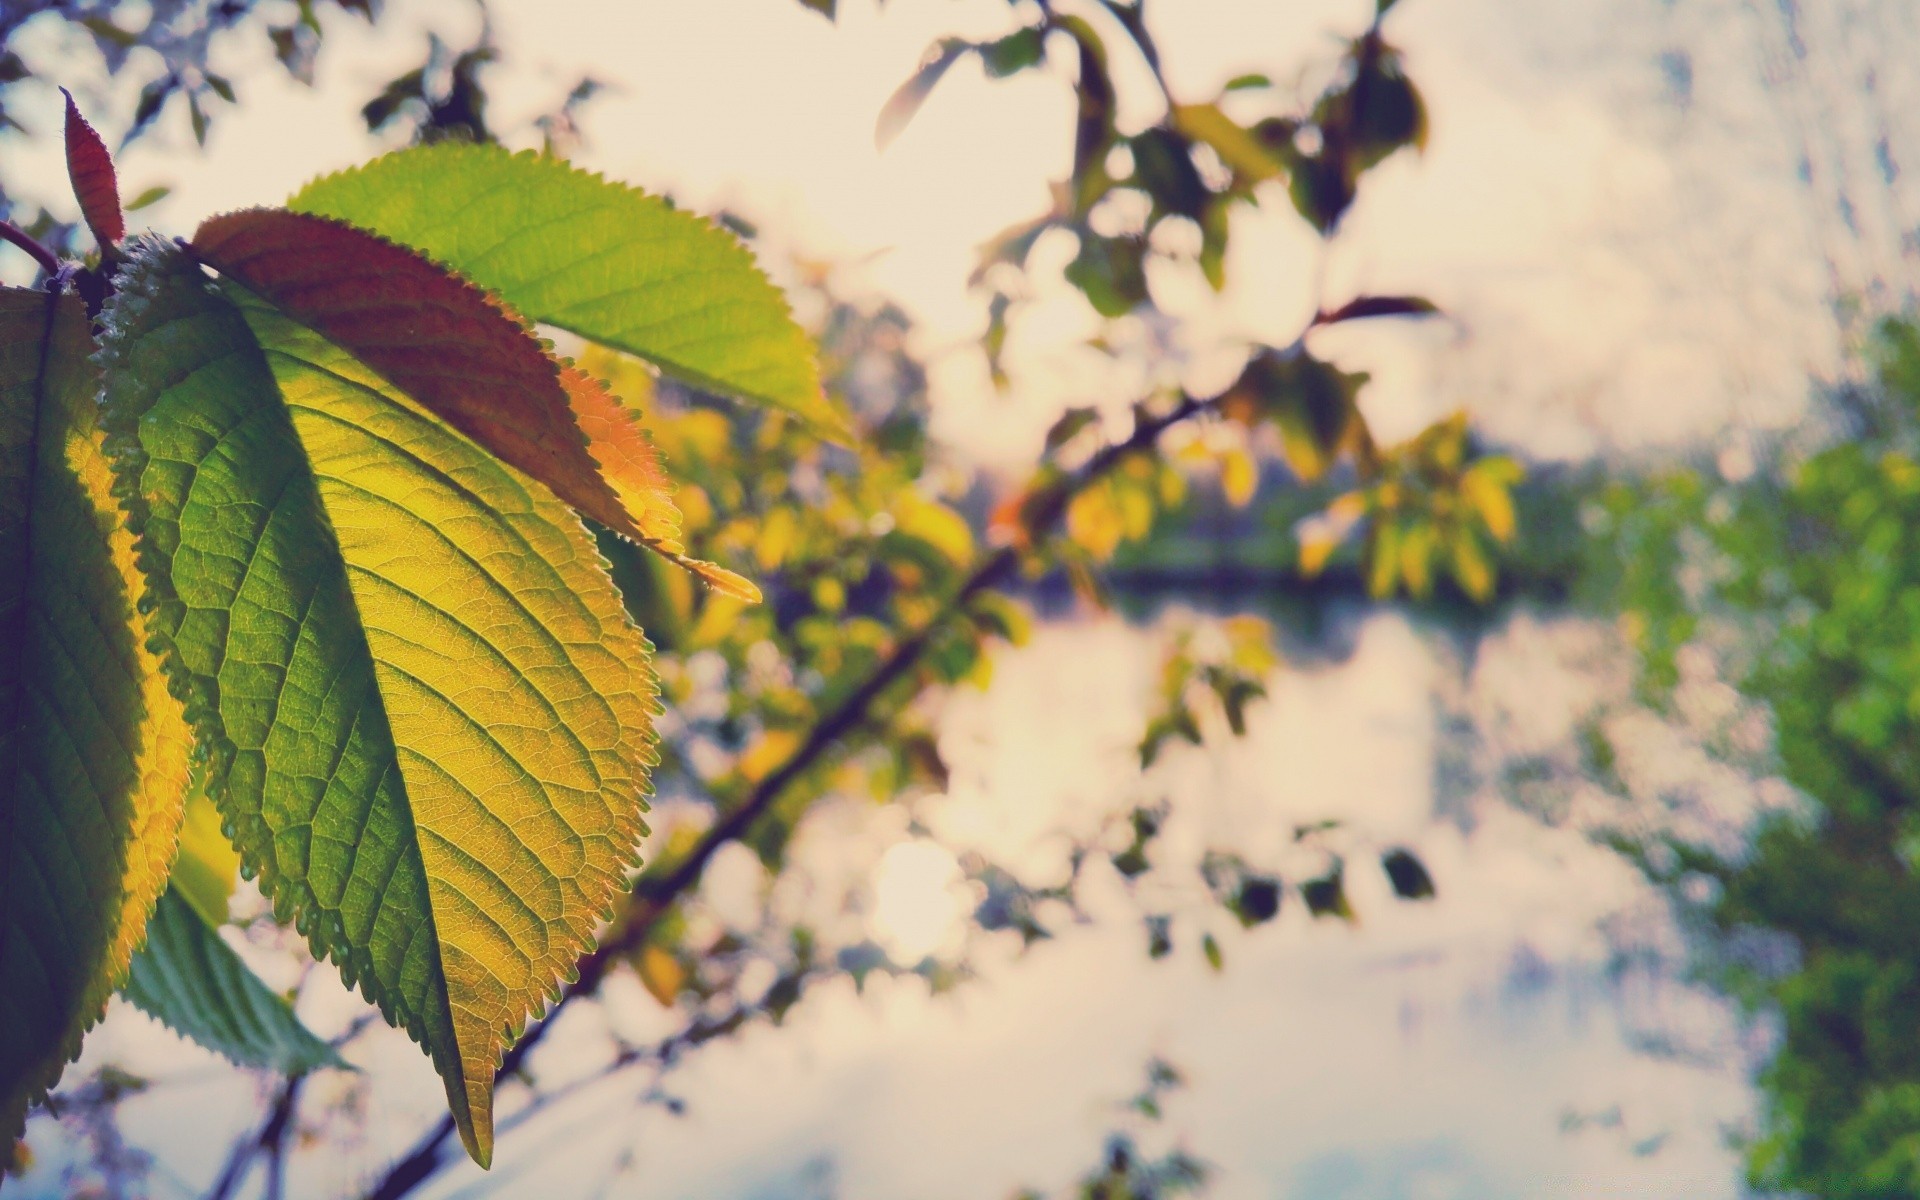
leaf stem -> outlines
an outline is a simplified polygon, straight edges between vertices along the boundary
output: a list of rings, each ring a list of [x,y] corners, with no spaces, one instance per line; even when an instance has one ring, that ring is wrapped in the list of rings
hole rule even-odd
[[[44,245],[9,222],[0,219],[0,238],[11,243],[25,252],[50,275],[57,274],[61,265],[57,256]]]

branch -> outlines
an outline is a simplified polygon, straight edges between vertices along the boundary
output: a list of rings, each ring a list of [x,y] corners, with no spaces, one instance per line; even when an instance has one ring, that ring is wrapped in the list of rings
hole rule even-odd
[[[9,222],[0,219],[0,238],[11,243],[25,252],[49,275],[57,274],[60,269],[60,263],[56,255],[44,245]]]
[[[552,1008],[504,1055],[500,1076],[516,1072],[552,1026],[558,1013],[579,997],[593,993],[613,964],[643,944],[660,918],[696,883],[719,848],[744,836],[790,787],[835,745],[873,720],[883,695],[917,666],[934,639],[978,594],[1003,584],[1018,570],[1022,551],[1005,545],[979,562],[934,618],[899,643],[875,671],[816,724],[804,742],[776,769],[762,779],[743,802],[715,823],[672,869],[660,874],[643,874],[634,886],[627,923],[578,963],[578,974]],[[1026,507],[1029,531],[1036,542],[1055,530],[1073,497],[1134,455],[1150,451],[1165,431],[1217,406],[1218,398],[1204,400],[1185,395],[1164,415],[1141,419],[1128,439],[1104,447],[1077,472],[1060,479]],[[440,1169],[441,1155],[456,1131],[451,1116],[443,1116],[368,1194],[368,1200],[394,1200],[407,1195]]]
[[[294,1126],[294,1117],[305,1075],[292,1075],[281,1086],[258,1134],[235,1145],[208,1196],[208,1200],[230,1200],[248,1173],[255,1157],[264,1151],[269,1159],[267,1194],[278,1197],[282,1185],[286,1141]]]

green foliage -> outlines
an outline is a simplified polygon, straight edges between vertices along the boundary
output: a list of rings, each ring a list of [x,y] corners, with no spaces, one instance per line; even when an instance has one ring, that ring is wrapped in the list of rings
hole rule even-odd
[[[1920,402],[1913,326],[1901,322],[1885,330],[1876,426],[1861,438],[1837,443],[1772,476],[1733,486],[1689,474],[1670,474],[1636,490],[1617,485],[1603,498],[1603,526],[1619,549],[1628,631],[1641,645],[1655,699],[1672,683],[1678,649],[1722,631],[1736,636],[1729,655],[1747,692],[1772,712],[1779,769],[1816,805],[1813,813],[1770,817],[1744,857],[1728,858],[1688,846],[1657,876],[1673,882],[1704,876],[1718,882],[1704,915],[1724,935],[1769,933],[1791,940],[1798,960],[1787,970],[1733,963],[1719,976],[1723,985],[1756,1009],[1778,1013],[1784,1037],[1760,1081],[1766,1105],[1760,1135],[1748,1148],[1754,1185],[1844,1200],[1895,1200],[1920,1194],[1920,1039],[1912,1016],[1920,1000],[1920,898],[1915,813],[1920,791],[1920,533],[1920,463],[1913,452]]]
[[[242,861],[221,830],[220,815],[198,780],[187,795],[178,852],[168,886],[157,905],[143,945],[136,951],[122,994],[140,1008],[178,1032],[240,1065],[296,1074],[316,1068],[346,1066],[336,1052],[299,1022],[287,1000],[261,982],[216,931],[227,919],[230,898]]]

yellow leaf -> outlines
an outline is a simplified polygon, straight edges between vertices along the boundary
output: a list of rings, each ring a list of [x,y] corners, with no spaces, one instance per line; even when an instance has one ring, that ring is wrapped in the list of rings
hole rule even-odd
[[[1429,595],[1432,583],[1432,558],[1437,540],[1435,529],[1429,521],[1417,521],[1408,525],[1404,530],[1399,543],[1400,573],[1411,594],[1419,599]]]
[[[1103,481],[1077,494],[1069,504],[1065,522],[1068,536],[1097,560],[1104,561],[1112,556],[1125,535],[1124,517],[1108,485]]]
[[[798,522],[791,509],[775,508],[767,514],[754,545],[754,557],[762,571],[773,571],[783,563],[794,546],[798,532]]]
[[[170,882],[209,924],[217,926],[228,920],[229,901],[241,866],[240,856],[222,831],[219,811],[207,794],[203,785],[197,779],[187,798],[178,854]]]
[[[1398,522],[1382,520],[1375,525],[1369,548],[1367,587],[1369,595],[1376,599],[1383,599],[1392,594],[1399,571],[1399,545],[1402,534]]]
[[[1234,447],[1223,454],[1221,462],[1221,485],[1224,496],[1234,508],[1245,507],[1253,498],[1258,486],[1258,470],[1253,458],[1244,448]]]
[[[894,526],[899,533],[915,538],[932,546],[950,561],[958,565],[970,562],[974,554],[974,541],[971,529],[963,518],[947,506],[931,500],[912,490],[906,490],[896,501],[893,508]]]
[[[786,729],[768,730],[741,756],[737,768],[741,776],[750,783],[756,783],[788,760],[801,743],[801,736],[798,731]]]
[[[1517,522],[1516,513],[1511,494],[1506,485],[1493,475],[1470,469],[1460,478],[1460,489],[1463,497],[1478,515],[1488,531],[1498,542],[1505,543],[1511,540],[1516,530]]]
[[[1464,532],[1450,540],[1451,573],[1463,590],[1476,601],[1484,602],[1492,597],[1495,581],[1493,568],[1476,539],[1469,533]]]
[[[636,971],[646,990],[663,1006],[672,1006],[676,1001],[687,980],[687,972],[679,960],[672,954],[659,946],[649,943],[642,949],[636,964]]]

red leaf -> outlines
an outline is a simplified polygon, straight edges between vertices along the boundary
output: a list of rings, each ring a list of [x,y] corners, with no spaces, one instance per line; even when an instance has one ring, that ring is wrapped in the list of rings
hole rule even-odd
[[[684,556],[679,540],[679,512],[670,499],[671,485],[661,465],[658,453],[632,409],[621,403],[602,382],[566,362],[560,376],[578,426],[587,435],[589,452],[627,509],[635,515],[649,547],[699,577],[717,591],[752,604],[761,602],[761,593],[752,582],[713,563]]]
[[[1415,296],[1364,296],[1353,299],[1331,312],[1322,311],[1315,316],[1313,324],[1317,326],[1352,320],[1378,317],[1401,316],[1423,317],[1437,314],[1439,310],[1431,301]]]
[[[70,93],[61,89],[66,101],[65,120],[65,149],[70,180],[86,222],[103,251],[125,237],[125,226],[112,158],[99,135],[80,113]]]
[[[598,381],[553,357],[521,318],[497,299],[421,254],[342,222],[282,210],[252,209],[210,218],[196,233],[191,249],[206,263],[349,351],[406,393],[496,456],[547,486],[567,504],[719,585],[739,593],[740,586],[681,554],[677,510],[657,453],[633,414]]]

